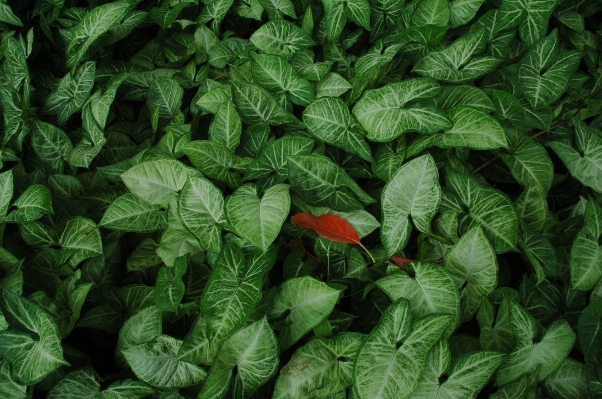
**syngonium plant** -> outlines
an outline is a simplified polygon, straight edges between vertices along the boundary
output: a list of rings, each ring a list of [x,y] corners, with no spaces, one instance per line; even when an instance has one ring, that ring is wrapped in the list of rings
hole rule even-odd
[[[0,392],[2,399],[39,398],[357,398],[361,399],[534,398],[594,398],[602,396],[602,185],[601,2],[597,0],[204,0],[21,0],[0,0],[0,108],[2,113],[0,191]]]

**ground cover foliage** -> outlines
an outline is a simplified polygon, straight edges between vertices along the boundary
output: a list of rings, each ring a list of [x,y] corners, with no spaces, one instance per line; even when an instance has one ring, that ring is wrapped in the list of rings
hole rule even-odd
[[[601,2],[597,0],[219,0],[196,1],[0,0],[0,108],[2,115],[0,194],[0,397],[5,398],[364,398],[602,398],[602,183]]]

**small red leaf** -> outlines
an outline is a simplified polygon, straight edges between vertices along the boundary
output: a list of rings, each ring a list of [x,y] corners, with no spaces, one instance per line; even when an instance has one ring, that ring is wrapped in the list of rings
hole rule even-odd
[[[415,260],[403,258],[395,256],[392,256],[391,259],[394,263],[400,267],[400,268],[405,269],[405,264],[408,263],[412,262]]]
[[[374,259],[368,250],[361,244],[359,236],[354,227],[346,220],[334,214],[326,214],[316,217],[306,212],[301,212],[291,217],[292,222],[300,227],[314,230],[319,235],[332,241],[359,245],[368,253],[374,264]]]

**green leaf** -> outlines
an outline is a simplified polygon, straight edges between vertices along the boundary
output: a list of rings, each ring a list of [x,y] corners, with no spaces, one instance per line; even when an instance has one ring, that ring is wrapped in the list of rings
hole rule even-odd
[[[521,89],[535,111],[551,104],[559,98],[567,89],[572,75],[579,65],[582,54],[576,51],[559,50],[557,30],[554,30],[551,34],[535,44],[522,61],[518,75]]]
[[[343,101],[338,98],[324,98],[316,101],[307,107],[303,113],[303,120],[312,135],[325,142],[359,156],[367,161],[372,161],[370,148],[364,140],[365,133],[352,117],[348,108]]]
[[[190,160],[195,167],[208,177],[225,182],[232,188],[239,187],[241,178],[235,170],[244,168],[239,158],[230,151],[222,144],[218,142],[205,140],[195,140],[185,144],[182,148],[182,150]]]
[[[211,368],[198,398],[224,398],[229,390],[233,398],[248,398],[262,385],[268,381],[277,371],[279,360],[278,346],[276,338],[265,316],[264,318],[237,331],[223,343]]]
[[[283,14],[291,17],[295,19],[297,18],[293,2],[290,0],[259,0],[260,5],[268,12],[269,18],[270,20],[274,20],[283,19],[282,16]],[[262,18],[257,18],[260,20]]]
[[[410,305],[406,299],[399,299],[387,308],[380,319],[379,323],[365,340],[357,353],[354,369],[354,387],[359,399],[409,398],[417,386],[424,369],[428,354],[432,347],[437,342],[452,320],[452,316],[446,315],[431,315],[413,322],[410,313]]]
[[[316,91],[315,96],[316,98],[327,97],[338,97],[342,95],[353,87],[347,80],[337,73],[332,72],[329,73],[316,84]]]
[[[71,219],[67,222],[59,239],[59,243],[63,249],[71,250],[75,251],[69,260],[69,264],[73,269],[82,261],[91,257],[102,254],[103,247],[99,229],[97,225],[92,220],[82,217],[76,217]]]
[[[584,218],[585,224],[574,239],[571,249],[570,256],[570,266],[571,284],[573,289],[584,290],[589,290],[593,288],[602,275],[602,249],[599,244],[600,238],[602,235],[602,208],[593,200],[589,200],[585,211]]]
[[[437,105],[443,109],[448,110],[458,106],[469,106],[478,110],[488,113],[496,109],[495,108],[492,100],[480,89],[474,86],[466,85],[457,85],[453,86],[445,86],[437,98]]]
[[[414,273],[413,277],[403,271],[396,271],[374,282],[376,286],[382,290],[394,301],[403,298],[407,299],[411,306],[413,320],[432,314],[445,314],[451,316],[448,328],[444,334],[445,338],[452,334],[458,323],[460,314],[460,295],[452,278],[442,267],[434,263],[420,262],[414,262],[409,266]]]
[[[46,186],[39,184],[35,184],[28,187],[12,205],[19,208],[9,213],[5,220],[8,222],[15,222],[19,223],[32,221],[40,218],[45,214],[53,214],[51,192]]]
[[[120,176],[122,180],[131,192],[140,198],[152,204],[167,207],[170,196],[174,193],[178,192],[183,188],[188,176],[188,172],[183,164],[177,160],[169,159],[157,159],[138,164],[130,168]]]
[[[242,250],[232,243],[224,244],[223,249],[215,263],[201,299],[201,310],[206,320],[207,326],[207,337],[213,345],[227,338],[245,322],[261,298],[262,294],[262,280],[264,276],[271,268],[275,262],[276,254],[275,247],[264,253],[256,250],[249,259],[245,260]]]
[[[510,170],[515,179],[524,186],[537,185],[546,193],[551,188],[554,172],[551,158],[543,146],[520,132],[520,131],[512,129],[506,130],[509,143],[510,152],[501,152],[498,154]]]
[[[207,331],[207,326],[204,318],[200,314],[196,319],[189,332],[186,336],[178,352],[178,359],[184,361],[195,364],[211,364],[216,356],[215,347],[211,347],[206,333]]]
[[[483,76],[493,71],[501,61],[499,58],[487,55],[477,56],[485,47],[487,41],[487,37],[485,29],[476,29],[455,40],[453,43],[442,50],[430,52],[416,63],[412,71],[422,75],[447,82],[455,83],[459,83],[471,81]]]
[[[148,93],[147,102],[148,109],[151,113],[158,108],[160,123],[166,124],[172,121],[181,114],[180,108],[181,108],[184,90],[176,80],[168,78],[158,78],[150,85]]]
[[[222,239],[221,235],[222,227],[226,222],[223,194],[210,182],[203,178],[190,176],[186,182],[179,197],[178,210],[181,218],[184,224],[197,238],[202,247],[210,251],[220,253]]]
[[[11,375],[17,383],[24,385],[36,384],[59,367],[68,364],[64,359],[59,330],[53,319],[36,304],[20,296],[5,289],[0,289],[0,308],[5,319],[13,329],[0,331],[0,352],[2,356],[10,365]]]
[[[325,283],[308,276],[286,280],[279,288],[275,297],[270,317],[283,318],[279,325],[278,339],[280,351],[284,351],[293,345],[327,317],[332,311],[341,294],[340,290],[330,287]]]
[[[204,380],[206,373],[201,367],[185,362],[178,360],[176,356],[181,345],[183,342],[167,335],[159,335],[152,342],[141,344],[121,351],[122,352],[132,370],[138,378],[152,386],[160,388],[177,388],[186,387],[199,384]]]
[[[466,232],[450,250],[445,258],[445,268],[449,272],[460,292],[461,321],[468,321],[474,316],[481,303],[481,297],[489,295],[497,287],[498,273],[498,266],[495,252],[481,228],[477,226]]]
[[[505,359],[497,372],[496,383],[500,385],[514,381],[523,375],[539,370],[537,379],[541,381],[557,368],[567,356],[572,348],[576,338],[575,334],[566,320],[556,320],[548,326],[542,338],[537,343],[533,341],[537,332],[534,318],[515,302],[511,302],[511,319],[513,331],[517,337],[517,344],[515,348]]]
[[[242,122],[233,104],[232,100],[227,100],[220,106],[211,123],[209,129],[209,137],[210,139],[221,143],[232,152],[234,152],[240,143],[240,139],[242,132]]]
[[[126,2],[114,2],[93,8],[80,20],[73,33],[70,41],[67,47],[68,58],[67,59],[67,65],[72,68],[77,66],[92,44],[97,39],[115,25],[122,20],[122,19],[130,9],[131,5]]]
[[[202,10],[198,18],[198,22],[202,24],[206,23],[211,21],[211,25],[213,30],[217,32],[219,31],[220,25],[223,20],[234,2],[233,0],[213,0],[208,2]]]
[[[32,145],[35,152],[41,159],[44,164],[48,167],[49,171],[60,173],[63,171],[64,162],[67,158],[73,147],[70,139],[62,130],[50,124],[39,121],[35,121],[32,139]]]
[[[454,364],[446,381],[441,384],[438,393],[437,398],[453,397],[460,398],[476,398],[479,393],[502,362],[504,358],[504,354],[495,352],[485,351],[477,351],[460,357]]]
[[[150,343],[162,333],[162,318],[161,311],[154,306],[149,306],[137,312],[125,322],[120,330],[116,350],[119,362],[119,356],[121,356],[121,361],[125,367],[125,359],[122,352],[144,343]],[[152,301],[154,289],[151,293],[151,299]]]
[[[435,97],[440,91],[440,87],[436,81],[429,79],[420,78],[416,79],[410,79],[397,83],[392,83],[378,89],[368,90],[356,104],[352,113],[366,130],[368,140],[382,142],[390,141],[404,133],[412,131],[423,133],[433,133],[451,127],[451,123],[445,113],[434,107],[422,104],[418,105],[412,102]]]
[[[57,383],[47,395],[47,399],[59,399],[64,398],[75,399],[92,398],[101,397],[111,399],[141,399],[146,396],[154,394],[155,390],[142,382],[128,379],[121,381],[116,381],[103,390],[100,389],[100,384],[94,370],[89,366],[74,371],[68,374]]]
[[[566,358],[557,369],[548,376],[545,381],[546,390],[555,398],[587,397],[588,393],[586,373],[586,365],[571,358]]]
[[[450,12],[450,24],[452,28],[455,28],[466,24],[472,20],[475,16],[477,12],[484,2],[483,0],[455,0],[450,2],[449,6]]]
[[[411,22],[412,26],[415,26],[419,27],[431,25],[440,26],[446,26],[449,24],[450,14],[450,7],[447,0],[421,0],[417,5],[412,17]]]
[[[283,136],[285,137],[270,141],[257,157],[245,168],[245,180],[258,179],[264,178],[274,174],[275,176],[273,180],[276,183],[281,183],[288,179],[288,174],[287,159],[289,156],[302,155],[309,155],[314,145],[314,140],[305,137],[297,136]]]
[[[157,308],[164,311],[169,311],[176,312],[184,296],[185,290],[185,285],[182,279],[187,269],[187,261],[186,257],[180,257],[175,260],[173,267],[161,267],[158,273],[154,295]]]
[[[263,25],[252,34],[249,41],[260,50],[267,54],[279,56],[289,61],[297,51],[314,45],[315,44],[307,32],[287,21],[283,20],[271,21]]]
[[[327,397],[351,387],[352,383],[353,362],[355,361],[357,351],[366,336],[355,332],[344,332],[332,338],[320,338],[312,340],[295,352],[287,365],[282,368],[274,389],[273,399],[309,397]]]
[[[602,299],[598,297],[598,299],[591,301],[589,305],[583,309],[579,316],[577,328],[579,340],[579,343],[583,351],[592,356],[598,354],[602,349]]]
[[[508,353],[512,351],[516,343],[516,338],[512,328],[510,310],[511,312],[510,300],[504,299],[498,309],[496,318],[493,306],[486,297],[483,297],[476,318],[479,324],[480,334],[480,343],[483,348],[489,350],[494,350],[499,352]]]
[[[432,142],[434,145],[445,148],[458,147],[467,147],[473,149],[480,150],[500,148],[507,148],[508,144],[504,130],[500,124],[495,118],[480,110],[467,106],[458,106],[449,110],[449,115],[452,122],[451,128],[445,130],[443,134],[436,135]]]
[[[104,214],[100,222],[100,226],[116,230],[144,233],[158,230],[162,230],[167,227],[166,216],[166,212],[160,206],[152,204],[131,193],[127,193],[114,200]]]
[[[553,11],[557,4],[557,0],[532,0],[526,1],[508,0],[504,0],[499,10],[499,20],[494,29],[495,34],[499,30],[512,28],[520,25],[519,30],[521,39],[529,46],[533,45],[538,40],[546,35],[548,28],[548,21]]]
[[[0,21],[4,22],[8,24],[23,27],[23,23],[21,21],[13,12],[10,6],[9,5],[4,3],[0,3]]]
[[[6,217],[10,202],[12,198],[14,189],[13,184],[13,174],[11,169],[0,174],[0,222],[4,222]]]
[[[592,129],[583,122],[573,118],[572,122],[575,129],[575,145],[576,149],[567,141],[554,141],[546,143],[554,151],[562,161],[572,176],[586,186],[590,187],[598,193],[602,193],[602,138]]]
[[[171,5],[174,7],[170,7],[168,3],[164,2],[161,7],[153,7],[150,11],[150,16],[161,28],[165,29],[169,27],[177,18],[183,9],[193,4],[193,1],[182,1]]]
[[[267,123],[271,125],[296,124],[300,123],[294,116],[283,108],[274,98],[271,94],[262,88],[253,84],[244,82],[232,82],[232,93],[234,104],[241,117],[245,122],[250,124]]]
[[[178,212],[178,197],[172,194],[168,207],[168,214],[167,218],[168,222],[168,227],[163,233],[158,247],[156,253],[166,265],[170,267],[174,266],[176,258],[185,255],[193,256],[201,253],[204,249],[200,247],[198,239],[185,226]]]
[[[90,61],[83,64],[73,71],[62,78],[57,87],[46,100],[45,109],[46,113],[58,116],[58,121],[59,125],[65,124],[71,115],[80,110],[89,96],[94,84],[96,66],[95,62]]]
[[[354,180],[339,166],[323,156],[313,155],[299,155],[288,157],[289,182],[299,189],[304,199],[311,204],[327,206],[339,211],[351,211],[363,208],[363,204],[373,203],[374,199],[364,192]]]
[[[367,30],[370,30],[370,6],[367,0],[353,0],[349,1],[339,0],[322,0],[326,17],[326,27],[327,39],[332,42],[336,41],[342,32],[348,19]]]
[[[430,233],[430,224],[438,209],[441,197],[441,190],[439,184],[439,176],[434,159],[427,153],[403,165],[397,170],[383,190],[382,195],[382,216],[381,239],[389,257],[403,249],[408,242],[411,231],[410,215],[415,226],[420,232]]]
[[[252,61],[252,67],[253,75],[258,84],[273,92],[284,92],[289,100],[297,105],[308,106],[314,99],[314,87],[308,80],[301,78],[289,63],[284,59],[275,56],[258,54],[253,56]]]
[[[497,254],[516,249],[518,221],[511,202],[504,194],[494,189],[482,187],[472,176],[448,170],[446,179],[447,187],[451,188],[466,209],[466,214],[459,223],[461,231],[467,231],[476,225],[480,225]]]
[[[238,235],[251,243],[265,253],[277,237],[284,222],[289,214],[290,204],[289,186],[284,184],[278,184],[268,188],[260,200],[258,187],[253,184],[245,184],[237,189],[226,201],[226,215],[231,228]]]

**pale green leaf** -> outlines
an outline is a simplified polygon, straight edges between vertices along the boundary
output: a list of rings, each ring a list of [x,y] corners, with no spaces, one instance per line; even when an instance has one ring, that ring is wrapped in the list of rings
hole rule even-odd
[[[141,344],[121,351],[122,352],[132,370],[138,378],[152,386],[162,388],[178,388],[196,385],[201,383],[204,379],[206,375],[205,370],[198,366],[177,359],[177,351],[183,342],[167,335],[159,335],[152,342]]]
[[[232,100],[227,100],[220,106],[211,123],[209,129],[209,139],[220,142],[229,150],[234,152],[240,143],[240,139],[242,132],[242,121],[236,110]]]
[[[232,243],[224,244],[222,251],[215,263],[201,299],[201,309],[207,324],[207,336],[212,344],[217,344],[227,338],[245,322],[261,298],[262,294],[262,281],[264,274],[268,272],[274,264],[276,255],[275,247],[264,253],[256,251],[246,260],[241,249]]]
[[[104,214],[100,224],[101,226],[115,230],[137,232],[141,233],[162,230],[167,226],[166,219],[166,212],[160,206],[152,204],[131,193],[127,193],[114,200]]]
[[[69,265],[74,268],[82,261],[91,257],[102,254],[103,248],[100,232],[98,226],[92,220],[79,216],[69,220],[66,224],[62,233],[59,239],[59,243],[63,249],[73,250],[74,252],[69,261]]]
[[[271,311],[271,317],[285,317],[280,323],[278,338],[280,351],[284,351],[293,345],[313,328],[325,319],[332,311],[341,294],[340,290],[330,287],[325,283],[317,280],[312,277],[304,277],[287,279],[279,288],[274,299],[274,305]]]
[[[351,211],[363,208],[363,204],[372,204],[375,200],[362,190],[356,182],[339,166],[324,156],[312,154],[313,155],[303,155],[289,156],[287,161],[289,173],[289,180],[292,186],[299,188],[304,199],[311,204],[327,206],[339,211]]]
[[[357,351],[366,336],[355,332],[344,332],[332,338],[320,338],[312,340],[294,353],[288,364],[282,368],[275,385],[273,399],[280,399],[288,398],[292,399],[310,396],[327,397],[350,387],[352,383],[353,364],[355,360]]]
[[[289,63],[285,60],[276,56],[259,54],[252,57],[252,67],[253,75],[258,84],[273,92],[284,92],[289,100],[297,105],[308,106],[314,99],[314,87],[308,80],[301,78]]]
[[[526,98],[535,110],[548,106],[558,99],[567,89],[572,75],[579,65],[582,54],[576,51],[559,50],[558,34],[556,29],[550,35],[535,44],[525,57],[521,63],[518,76],[521,88]]]
[[[445,113],[434,107],[421,104],[406,106],[407,103],[413,104],[415,100],[427,99],[435,96],[441,91],[438,83],[431,79],[420,78],[416,79],[410,79],[397,83],[392,83],[378,89],[368,90],[356,104],[352,113],[366,130],[368,139],[372,141],[384,142],[392,140],[402,134],[411,131],[416,131],[422,133],[432,133],[452,126],[449,119]]]
[[[429,352],[452,321],[452,316],[446,315],[431,315],[413,322],[410,313],[410,305],[406,299],[399,299],[387,308],[378,324],[366,339],[358,351],[354,367],[354,387],[359,399],[408,399],[417,386],[424,369]]]
[[[171,159],[157,159],[144,162],[136,165],[129,169],[120,176],[122,180],[131,192],[149,203],[166,207],[172,194],[180,191],[184,185],[188,177],[188,173],[185,167],[181,162]]]
[[[254,184],[244,184],[226,199],[226,214],[230,226],[235,233],[255,246],[265,252],[277,237],[283,224],[289,213],[290,203],[289,186],[284,184],[278,184],[268,188],[260,200],[258,187]]]
[[[416,63],[412,71],[435,79],[455,83],[467,82],[478,78],[493,71],[501,61],[499,58],[487,55],[477,56],[485,47],[487,39],[487,35],[485,29],[477,29],[464,35],[442,50],[430,52]]]
[[[276,373],[279,362],[278,342],[265,316],[262,319],[239,330],[226,340],[220,349],[198,396],[198,399],[223,398],[229,390],[233,399],[249,398],[260,386],[264,384]]]
[[[496,383],[500,385],[514,381],[522,376],[539,370],[537,378],[540,382],[556,369],[565,359],[573,347],[576,336],[568,322],[564,319],[554,321],[548,326],[540,341],[534,342],[537,331],[534,318],[515,302],[511,302],[511,313],[512,327],[517,339],[517,344],[515,348],[505,359],[497,373]]]
[[[252,34],[249,41],[260,50],[267,54],[279,56],[285,59],[290,60],[297,51],[314,45],[315,44],[307,32],[287,21],[283,20],[271,21],[263,25]]]
[[[560,399],[577,398],[584,398],[588,397],[588,393],[586,371],[586,365],[571,358],[566,358],[557,369],[548,376],[545,381],[545,387],[552,397]]]
[[[19,223],[32,221],[40,218],[45,214],[53,214],[51,192],[46,186],[39,184],[33,184],[26,189],[12,205],[19,209],[10,212],[5,219],[8,222],[15,222]]]
[[[202,247],[213,252],[219,253],[222,241],[221,234],[222,226],[226,222],[224,206],[224,200],[222,192],[210,182],[206,179],[190,176],[185,184],[179,197],[178,210],[181,218],[184,224],[197,238]]]
[[[314,102],[305,109],[303,113],[303,120],[312,135],[325,142],[359,156],[367,161],[372,161],[370,148],[364,140],[364,131],[355,121],[351,115],[347,106],[343,101],[338,98],[323,98]]]
[[[573,119],[573,124],[575,128],[575,144],[576,150],[568,141],[556,141],[548,142],[547,145],[552,148],[567,168],[573,177],[586,186],[590,187],[598,193],[602,193],[602,137],[583,122],[577,119]]]
[[[446,179],[448,188],[452,189],[466,209],[467,214],[460,223],[461,231],[467,231],[476,225],[480,225],[497,253],[507,252],[516,248],[518,225],[518,220],[510,200],[502,193],[494,189],[481,186],[472,176],[448,170]]]
[[[89,96],[94,84],[96,66],[96,62],[86,62],[73,71],[64,76],[59,83],[55,91],[54,90],[46,100],[45,111],[50,114],[57,115],[59,125],[65,124],[71,115],[80,110]]]
[[[3,358],[10,364],[11,376],[18,383],[25,385],[36,384],[59,367],[68,364],[64,359],[59,330],[53,319],[35,303],[3,288],[0,292],[0,308],[5,319],[13,329],[0,331],[0,352]]]
[[[414,262],[409,266],[414,273],[413,277],[403,271],[396,271],[374,282],[376,286],[382,290],[394,301],[404,298],[408,300],[411,307],[413,319],[417,319],[433,314],[445,314],[450,316],[450,323],[443,336],[449,337],[458,324],[460,313],[460,294],[453,280],[448,272],[437,264],[424,262]]]
[[[387,256],[391,256],[403,249],[408,242],[411,231],[410,215],[414,225],[419,231],[427,233],[431,231],[430,224],[439,207],[441,192],[439,184],[439,175],[434,160],[430,155],[426,154],[403,165],[397,170],[383,190],[382,195],[382,215],[381,240],[387,251]]]
[[[132,6],[126,2],[113,2],[94,8],[90,11],[80,20],[73,33],[67,48],[68,57],[67,62],[68,67],[73,67],[77,66],[86,53],[86,52],[93,42],[115,25],[123,18]]]

